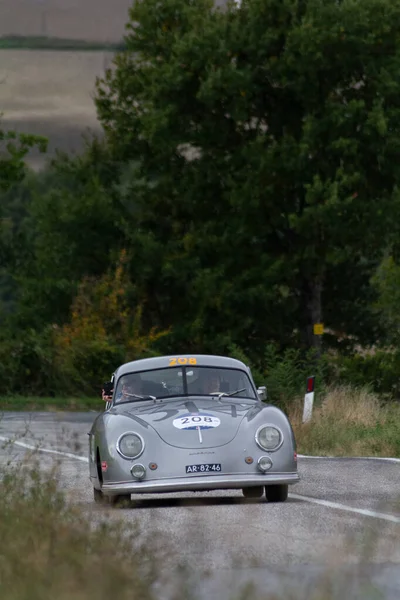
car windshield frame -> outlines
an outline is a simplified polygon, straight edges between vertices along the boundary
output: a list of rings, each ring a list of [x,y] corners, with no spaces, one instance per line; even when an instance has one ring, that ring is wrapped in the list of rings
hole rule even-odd
[[[187,398],[193,396],[200,396],[218,399],[222,400],[226,398],[242,400],[259,400],[255,386],[249,374],[243,369],[239,369],[234,367],[223,367],[211,365],[200,365],[196,364],[195,366],[189,365],[179,365],[154,369],[147,369],[140,371],[133,371],[125,373],[118,378],[116,387],[113,396],[112,404],[115,406],[135,402],[139,402],[153,400],[172,400],[178,398]],[[176,371],[177,370],[182,371],[182,392],[171,392],[164,395],[156,395],[143,391],[137,393],[137,397],[125,400],[117,400],[117,396],[121,393],[123,383],[126,378],[134,376],[142,376],[151,373],[163,372],[167,373]],[[188,385],[188,372],[199,369],[204,370],[208,369],[212,372],[219,371],[222,373],[233,372],[247,379],[247,389],[243,390],[240,388],[226,392],[214,390],[209,393],[196,392],[191,390]],[[157,382],[151,382],[144,377],[141,383],[148,383],[157,384]],[[248,395],[249,390],[254,395]],[[247,395],[241,395],[245,391]],[[159,384],[163,385],[164,381]]]

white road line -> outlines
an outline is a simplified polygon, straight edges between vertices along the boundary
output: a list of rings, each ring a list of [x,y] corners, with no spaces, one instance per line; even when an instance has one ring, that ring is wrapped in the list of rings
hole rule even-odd
[[[346,505],[339,503],[313,498],[296,494],[290,493],[289,497],[296,499],[323,506],[330,508],[341,510],[375,518],[392,522],[396,523],[400,523],[400,517],[398,516],[388,514],[370,510],[366,509],[357,508]]]
[[[87,463],[89,462],[88,458],[82,456],[67,452],[44,448],[37,446],[35,446],[0,436],[0,441],[13,444],[22,447],[26,449],[39,451],[45,453],[59,455],[66,457],[71,458]]]
[[[344,459],[347,460],[360,460],[381,461],[395,463],[400,463],[400,459],[396,458],[382,457],[373,457],[351,456],[321,456],[307,455],[297,454],[298,458],[313,459],[336,460]]]

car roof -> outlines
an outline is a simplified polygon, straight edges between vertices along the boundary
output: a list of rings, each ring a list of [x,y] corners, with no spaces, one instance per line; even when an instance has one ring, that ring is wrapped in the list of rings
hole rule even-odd
[[[232,368],[244,370],[249,373],[249,367],[243,362],[233,358],[215,355],[181,354],[171,355],[141,359],[125,363],[118,367],[114,374],[115,376],[119,377],[124,374],[142,371],[171,367],[171,359],[196,359],[196,366],[201,366],[227,368]],[[177,362],[175,366],[186,366],[184,364]],[[193,366],[193,363],[185,363],[189,366]]]

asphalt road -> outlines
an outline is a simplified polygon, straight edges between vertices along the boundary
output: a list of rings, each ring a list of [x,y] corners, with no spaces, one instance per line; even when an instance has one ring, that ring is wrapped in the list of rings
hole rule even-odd
[[[316,584],[329,572],[335,586],[333,598],[381,598],[398,600],[400,593],[400,464],[376,460],[299,458],[301,482],[292,488],[287,502],[280,505],[244,499],[240,491],[134,496],[131,508],[115,510],[111,516],[131,521],[138,519],[143,530],[154,534],[161,544],[167,544],[172,562],[187,564],[194,581],[199,578],[197,593],[200,598],[227,599],[238,593],[239,585],[251,581],[261,593],[277,593],[286,598],[311,598]],[[19,413],[5,412],[0,419],[0,440],[15,438],[18,442],[0,450],[0,465],[9,460],[18,463],[27,451],[23,445],[39,445],[44,449],[61,454],[41,453],[44,467],[55,457],[61,459],[61,476],[65,489],[73,500],[93,512],[107,510],[94,504],[85,460],[87,453],[87,433],[97,413]],[[204,578],[203,571],[209,571],[209,578]]]

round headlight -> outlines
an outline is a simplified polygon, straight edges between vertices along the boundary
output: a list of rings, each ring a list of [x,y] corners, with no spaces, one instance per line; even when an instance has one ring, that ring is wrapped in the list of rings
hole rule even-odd
[[[142,438],[138,434],[132,433],[122,434],[117,443],[117,449],[121,456],[128,459],[133,459],[139,457],[142,453],[144,449],[144,443]]]
[[[259,446],[264,450],[270,451],[274,451],[278,449],[281,445],[283,441],[283,437],[279,429],[275,427],[267,425],[269,426],[263,426],[257,431],[256,436],[256,441]]]

